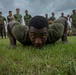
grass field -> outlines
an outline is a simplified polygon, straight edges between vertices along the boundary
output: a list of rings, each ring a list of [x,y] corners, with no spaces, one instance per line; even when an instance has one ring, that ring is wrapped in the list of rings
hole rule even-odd
[[[9,49],[9,41],[8,37],[7,39],[1,39],[0,37],[0,75],[76,75],[76,36],[71,37],[73,36],[69,37],[68,38],[69,43],[67,44],[62,44],[61,40],[60,40],[54,44],[52,45],[53,44],[45,46],[41,49],[37,49],[31,46],[29,46],[23,47],[18,41],[17,43],[17,47],[13,49]]]

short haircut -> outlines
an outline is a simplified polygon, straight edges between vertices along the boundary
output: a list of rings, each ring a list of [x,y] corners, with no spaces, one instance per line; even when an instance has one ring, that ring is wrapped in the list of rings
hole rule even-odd
[[[1,10],[0,13],[2,14]]]
[[[75,10],[72,10],[72,12],[75,12]]]
[[[47,15],[49,14],[44,14]]]
[[[16,8],[16,10],[21,10],[18,8]]]
[[[54,12],[51,13],[54,14]]]
[[[63,12],[60,14],[65,14]]]
[[[45,17],[41,16],[36,16],[32,18],[29,23],[29,28],[32,26],[36,28],[36,29],[40,29],[45,28],[43,27],[49,28],[48,23],[48,22]]]
[[[26,13],[28,10],[25,10]]]
[[[11,12],[13,11],[9,11],[9,13]]]

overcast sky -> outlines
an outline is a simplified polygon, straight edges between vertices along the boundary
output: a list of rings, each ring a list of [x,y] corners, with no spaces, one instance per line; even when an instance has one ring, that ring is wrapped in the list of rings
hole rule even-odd
[[[62,11],[63,12],[66,14],[64,15],[71,14],[73,9],[75,9],[76,11],[76,0],[0,0],[0,11],[2,11],[3,15],[6,16],[8,15],[8,11],[10,10],[14,13],[13,14],[17,13],[15,11],[16,8],[20,8],[20,12],[22,15],[23,17],[25,13],[23,12],[27,9],[29,11],[29,15],[30,14],[33,16],[38,15],[42,15],[43,16],[47,13],[49,16],[50,17],[52,12],[55,12],[55,15],[57,19],[60,15]]]

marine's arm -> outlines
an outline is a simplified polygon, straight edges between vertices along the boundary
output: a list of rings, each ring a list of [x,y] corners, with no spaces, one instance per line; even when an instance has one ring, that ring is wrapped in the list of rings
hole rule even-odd
[[[16,40],[12,33],[12,28],[16,21],[12,21],[14,22],[9,23],[7,26],[8,35],[10,43],[11,48],[12,47],[16,46]]]
[[[24,45],[26,43],[27,33],[27,27],[25,25],[21,25],[20,22],[13,21],[9,23],[7,27],[8,28],[8,32],[10,41],[10,44],[11,46],[16,45],[16,40],[17,40],[22,44]],[[13,41],[13,42],[12,43],[12,41]]]
[[[58,40],[62,37],[64,29],[64,26],[60,23],[52,23],[49,27],[49,41],[52,43],[56,42]]]
[[[64,21],[64,31],[62,37],[61,36],[62,42],[66,43],[67,41],[67,26],[68,24],[66,19],[62,21]]]

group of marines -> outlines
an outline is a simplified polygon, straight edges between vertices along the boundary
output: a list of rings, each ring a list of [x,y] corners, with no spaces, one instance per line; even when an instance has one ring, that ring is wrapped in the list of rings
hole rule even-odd
[[[20,9],[18,7],[16,10],[16,14],[13,15],[11,10],[10,12],[9,10],[9,15],[7,16],[7,20],[3,15],[2,17],[2,12],[0,12],[0,34],[3,39],[3,33],[6,39],[6,33],[5,26],[10,22],[14,20],[19,22],[22,23],[22,15],[20,13]],[[28,10],[25,10],[24,21],[26,26],[27,25],[28,26],[29,21],[32,17],[29,13],[28,15]],[[6,24],[5,22],[6,20]]]
[[[15,47],[16,45],[16,40],[18,40],[21,44],[26,45],[32,45],[36,47],[40,48],[44,45],[46,44],[50,44],[54,43],[61,38],[61,39],[63,43],[67,43],[67,30],[68,24],[67,20],[68,22],[68,18],[71,23],[72,32],[74,32],[71,34],[76,35],[76,10],[71,11],[74,13],[70,16],[69,15],[66,17],[65,18],[64,13],[61,13],[61,16],[57,19],[56,20],[55,15],[53,12],[52,15],[49,19],[48,16],[48,14],[45,14],[45,17],[41,16],[38,15],[33,17],[29,14],[28,15],[28,10],[25,10],[26,16],[25,14],[24,19],[25,25],[22,25],[22,16],[23,15],[19,14],[20,9],[18,7],[16,10],[16,14],[12,15],[12,11],[9,11],[9,15],[7,17],[8,24],[7,27],[8,35],[10,42],[10,47]],[[0,30],[2,38],[3,38],[3,35],[1,31],[1,26],[3,30],[4,27],[4,21],[5,21],[7,20],[1,15],[2,13],[1,11],[0,13]],[[2,19],[3,21],[1,21],[1,17],[2,17]],[[72,21],[70,20],[71,18],[72,20]]]
[[[67,30],[70,32],[67,32],[67,35],[76,35],[76,10],[72,10],[72,15],[69,15],[65,16],[63,12],[62,12],[60,17],[58,18],[62,17],[66,19],[67,19],[68,27],[66,28],[70,30]],[[50,14],[53,15],[49,18],[48,19],[48,14],[45,14],[46,19],[47,19],[49,24],[50,24],[54,21],[56,20],[55,13],[54,12]]]

